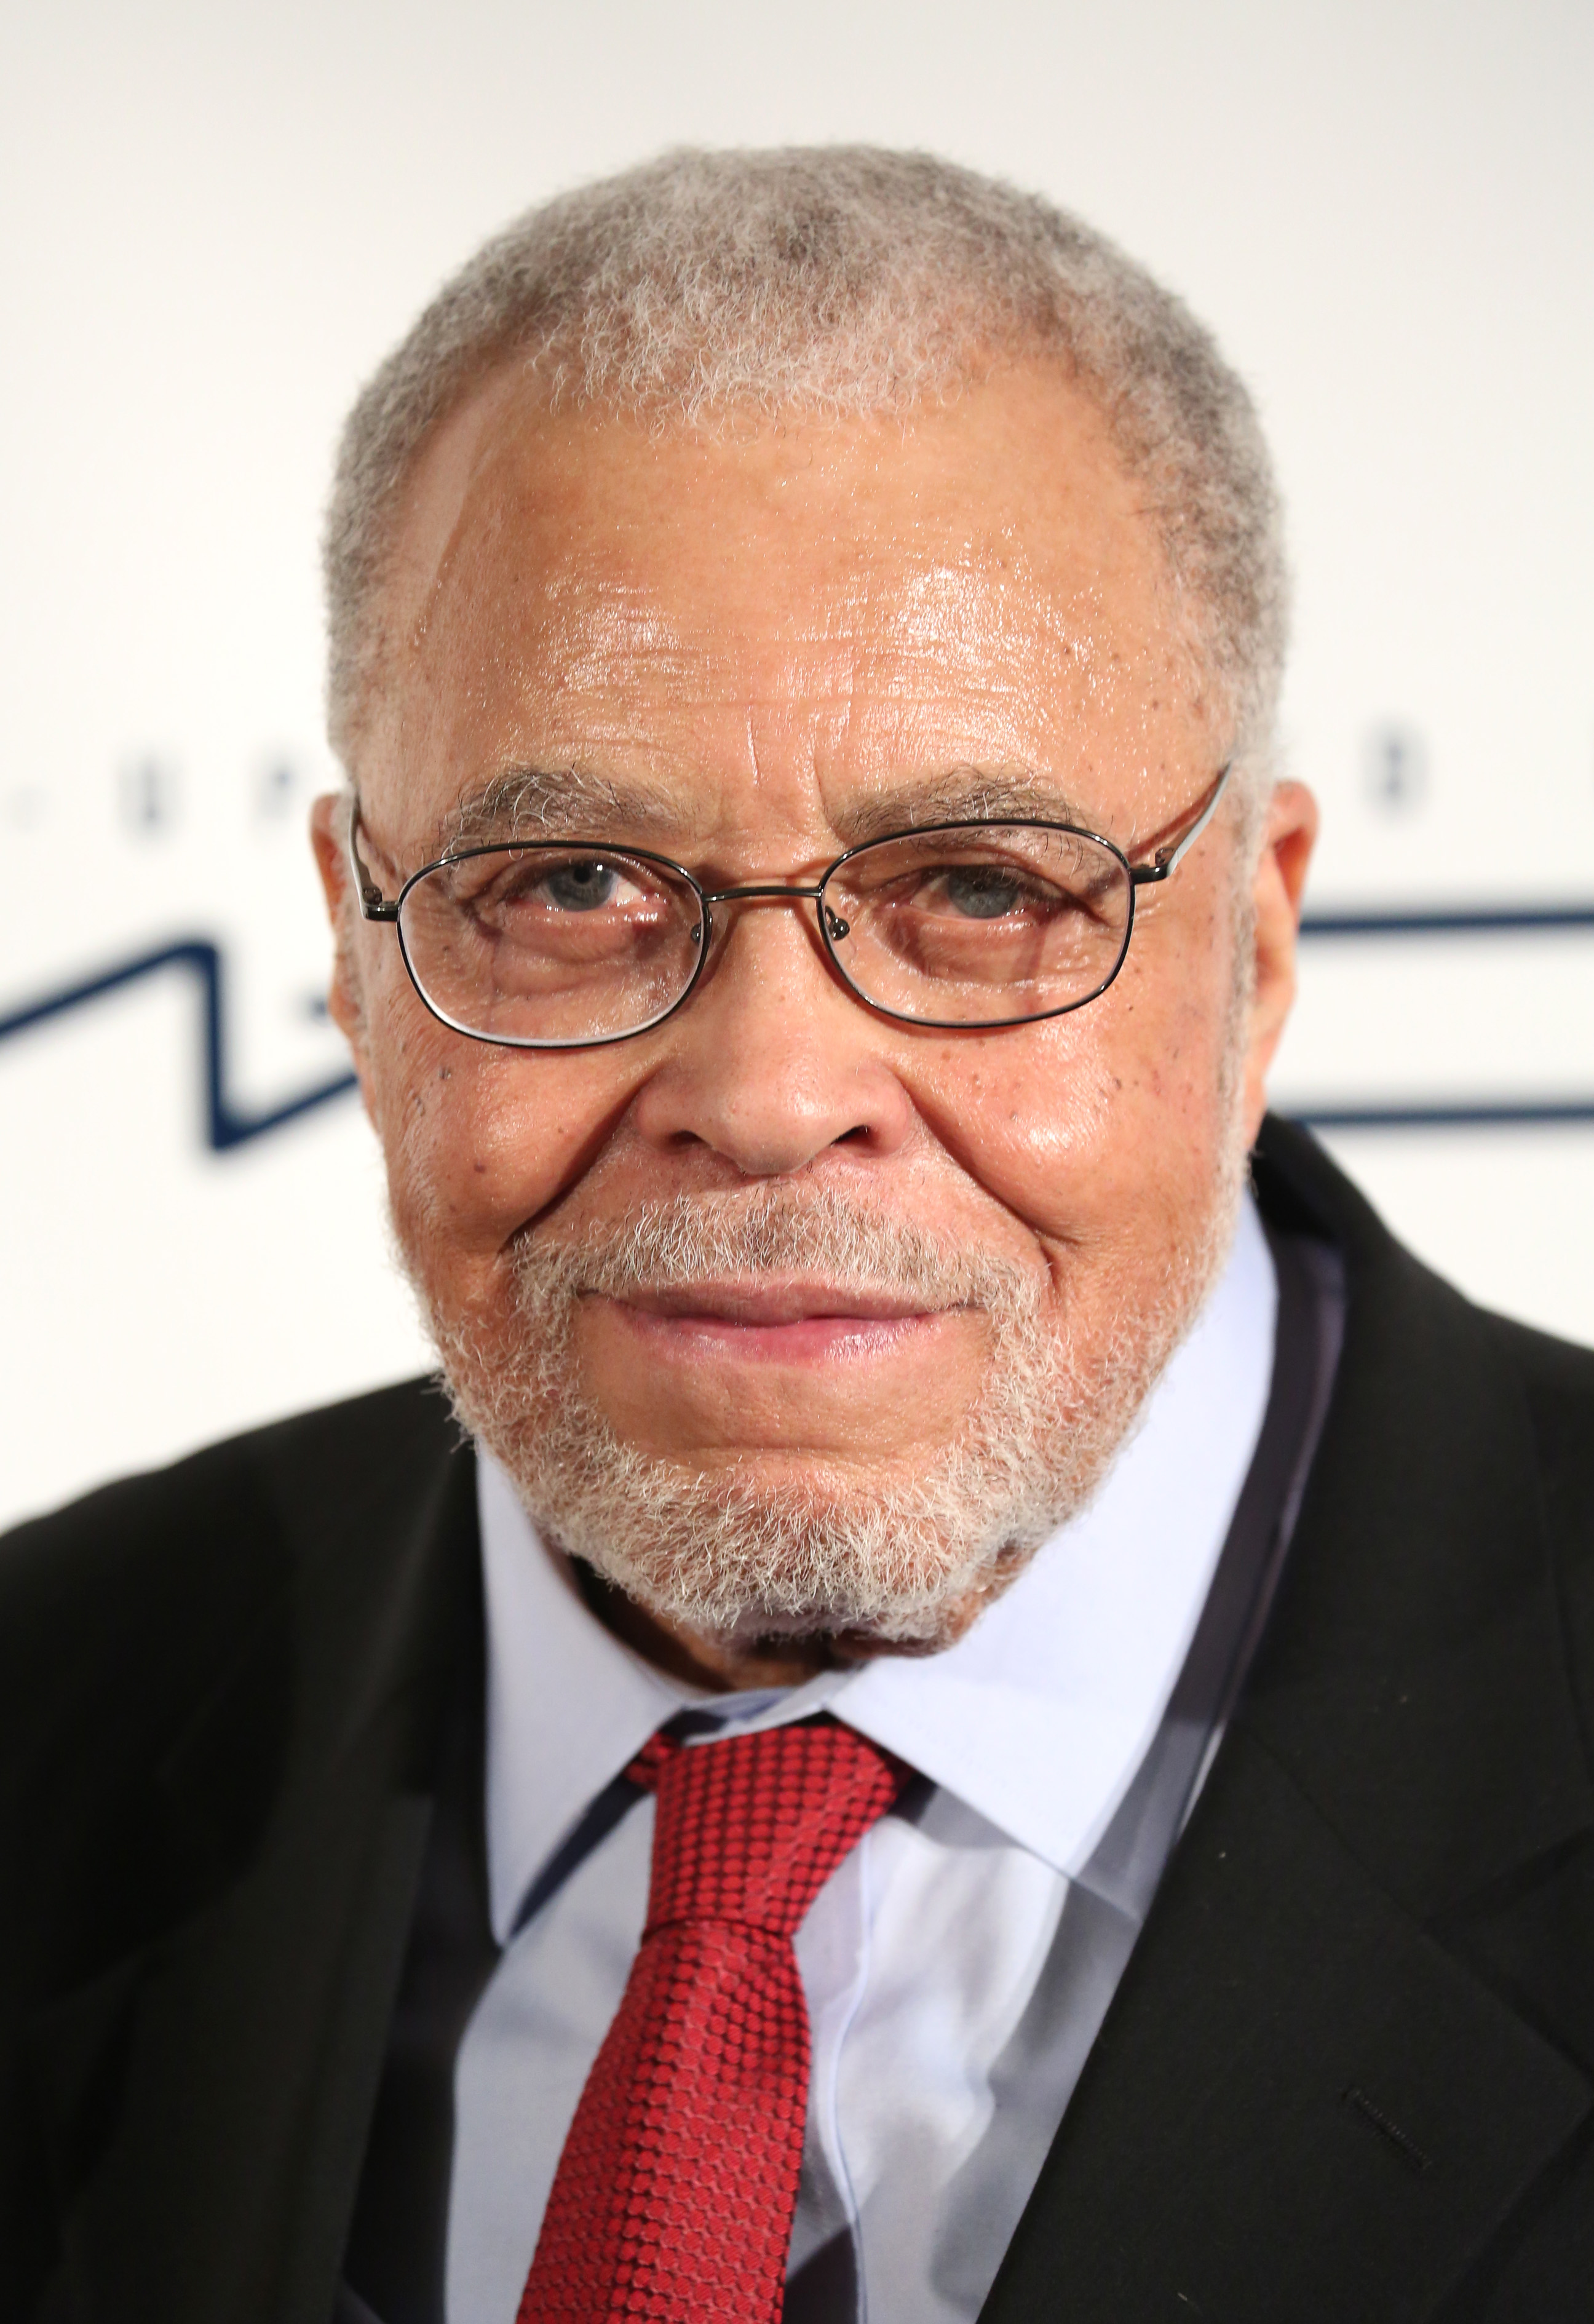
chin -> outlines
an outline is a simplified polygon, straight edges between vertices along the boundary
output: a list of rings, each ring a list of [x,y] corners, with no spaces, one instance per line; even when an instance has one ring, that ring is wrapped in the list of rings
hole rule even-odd
[[[545,1541],[582,1560],[658,1620],[725,1644],[825,1639],[845,1653],[935,1652],[953,1642],[1098,1486],[1170,1349],[1140,1336],[1132,1360],[1121,1346],[1088,1382],[1057,1361],[1055,1342],[1036,1333],[1027,1356],[1009,1346],[963,1428],[914,1462],[842,1463],[783,1451],[701,1467],[630,1444],[572,1388],[529,1405],[504,1393],[504,1375],[454,1364],[449,1372],[460,1419],[494,1452]]]

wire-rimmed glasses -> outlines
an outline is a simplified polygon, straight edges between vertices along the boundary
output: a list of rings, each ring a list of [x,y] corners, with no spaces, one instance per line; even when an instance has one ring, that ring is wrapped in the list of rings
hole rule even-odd
[[[714,942],[714,908],[758,900],[813,902],[825,949],[840,977],[863,1004],[889,1018],[941,1030],[998,1030],[1065,1014],[1101,996],[1119,973],[1129,945],[1138,888],[1167,880],[1217,810],[1230,770],[1226,765],[1190,816],[1138,865],[1111,840],[1071,824],[1019,820],[949,822],[888,835],[845,851],[812,883],[772,882],[709,890],[686,867],[650,852],[577,839],[499,842],[455,849],[406,878],[396,899],[386,899],[360,857],[358,802],[350,816],[349,851],[363,917],[396,925],[406,967],[422,1001],[443,1024],[473,1039],[524,1049],[567,1049],[624,1041],[655,1028],[685,1004],[705,971]]]

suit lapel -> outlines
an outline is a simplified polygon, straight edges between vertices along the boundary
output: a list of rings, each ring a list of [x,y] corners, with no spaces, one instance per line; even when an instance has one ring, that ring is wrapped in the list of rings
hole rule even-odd
[[[324,2324],[331,2305],[428,1826],[430,1769],[452,1651],[476,1570],[471,1462],[438,1458],[361,1500],[351,1530],[297,1561],[289,1731],[276,1799],[246,1868],[207,1904],[55,2003],[33,2024],[30,2049],[61,2186],[68,2279],[82,2313],[194,2324]],[[260,1692],[246,1647],[164,1771],[169,1826],[201,1851],[213,1821],[214,1768],[233,1750],[236,1720],[258,1721]]]
[[[1261,1748],[1231,1737],[1177,1856],[985,2311],[990,2324],[1066,2314],[1082,2324],[1133,2324],[1189,2313],[1239,2324],[1383,2324],[1426,2316],[1585,2116],[1590,2097],[1583,2079],[1396,1906]]]
[[[1594,1815],[1560,1634],[1521,1396],[1482,1318],[1405,1258],[1313,1148],[1274,1127],[1258,1168],[1265,1204],[1286,1224],[1328,1226],[1347,1251],[1350,1308],[1341,1372],[1267,1639],[983,2315],[990,2324],[1066,2314],[1083,2324],[1208,2315],[1230,2324],[1387,2324],[1430,2316],[1589,2112],[1585,2077],[1440,1939],[1477,1895],[1534,1877]]]

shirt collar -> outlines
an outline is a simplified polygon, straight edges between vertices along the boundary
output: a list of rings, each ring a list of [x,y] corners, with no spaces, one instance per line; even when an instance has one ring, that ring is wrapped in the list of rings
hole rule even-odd
[[[479,1447],[478,1495],[487,1620],[487,1826],[492,1922],[502,1943],[532,1881],[591,1802],[659,1726],[687,1705],[705,1705],[736,1724],[765,1725],[826,1708],[918,1769],[1061,1873],[1076,1876],[1091,1855],[1156,1733],[1193,1635],[1261,1430],[1272,1372],[1277,1287],[1265,1237],[1248,1197],[1225,1270],[1151,1395],[1136,1431],[1088,1508],[1055,1533],[1013,1584],[952,1648],[926,1658],[884,1657],[854,1672],[826,1673],[798,1690],[711,1698],[663,1675],[613,1637],[585,1606],[567,1561],[544,1547],[496,1461]]]

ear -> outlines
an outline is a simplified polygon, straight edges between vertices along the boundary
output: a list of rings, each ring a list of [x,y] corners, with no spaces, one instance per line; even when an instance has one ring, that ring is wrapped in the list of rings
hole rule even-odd
[[[313,801],[309,821],[310,837],[336,944],[327,998],[329,1014],[349,1043],[369,1112],[370,1106],[365,1053],[365,1010],[355,942],[357,916],[346,846],[349,808],[346,795],[326,794]]]
[[[1265,831],[1253,880],[1253,970],[1244,1079],[1245,1134],[1248,1147],[1255,1141],[1267,1104],[1267,1078],[1295,994],[1297,937],[1302,894],[1318,829],[1319,813],[1313,795],[1302,784],[1289,780],[1276,786],[1267,807]]]

